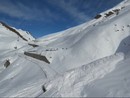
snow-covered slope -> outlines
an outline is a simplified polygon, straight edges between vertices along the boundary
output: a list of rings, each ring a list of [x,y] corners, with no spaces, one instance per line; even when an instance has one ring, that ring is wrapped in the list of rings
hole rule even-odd
[[[0,22],[0,46],[1,46],[0,50],[4,49],[2,50],[9,49],[14,49],[22,47],[27,41],[30,41],[35,39],[28,33],[28,34],[24,31],[20,30],[16,30],[15,28],[9,26],[2,22]]]
[[[130,22],[128,21],[130,21],[129,17],[130,15],[129,10],[130,12],[130,7],[126,5],[128,5],[129,2],[125,3],[127,4],[122,4],[122,3],[114,8],[111,9],[103,13],[101,18],[92,20],[93,21],[88,22],[76,27],[68,29],[69,30],[64,31],[51,35],[42,38],[38,40],[38,44],[42,45],[40,46],[45,46],[57,48],[60,50],[62,50],[63,47],[65,51],[59,51],[62,53],[59,53],[63,55],[57,57],[57,59],[61,59],[59,62],[61,61],[62,65],[68,67],[68,66],[73,68],[73,66],[76,67],[80,66],[84,64],[89,63],[100,58],[114,54],[117,50],[122,40],[129,36],[130,26],[129,28]],[[119,14],[113,12],[113,14],[108,17],[105,17],[105,14],[111,12],[109,11],[113,11],[115,9],[120,9]],[[69,57],[66,55],[70,55]],[[72,60],[71,61],[71,62],[68,61]]]
[[[94,19],[88,22],[64,31],[49,35],[35,40],[31,35],[21,30],[16,29],[5,25],[1,22],[0,29],[0,66],[0,96],[9,97],[43,97],[73,97],[77,96],[86,97],[86,96],[91,97],[114,97],[112,96],[121,97],[130,96],[130,90],[129,86],[130,82],[130,65],[129,67],[130,61],[130,36],[130,4],[130,0],[126,0],[121,3],[113,8],[97,15]]]

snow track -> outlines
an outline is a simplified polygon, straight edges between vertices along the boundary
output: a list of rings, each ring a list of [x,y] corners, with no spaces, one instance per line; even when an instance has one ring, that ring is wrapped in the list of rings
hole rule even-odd
[[[92,82],[97,79],[101,79],[102,78],[107,74],[114,70],[118,62],[124,59],[124,55],[122,53],[118,53],[120,54],[117,54],[107,57],[101,59],[86,65],[84,65],[79,68],[74,69],[67,72],[62,76],[57,78],[58,79],[54,78],[49,84],[48,83],[46,88],[50,91],[47,91],[47,93],[51,92],[52,94],[52,90],[50,90],[55,88],[55,89],[54,93],[56,90],[58,94],[56,94],[53,96],[57,95],[63,97],[63,96],[66,97],[70,97],[83,96],[81,95],[82,91],[82,87],[83,89],[84,85],[88,85]],[[46,97],[46,93],[45,96],[43,94],[43,98],[44,97]],[[52,88],[49,87],[53,86],[52,87]],[[50,95],[49,97],[51,97]]]

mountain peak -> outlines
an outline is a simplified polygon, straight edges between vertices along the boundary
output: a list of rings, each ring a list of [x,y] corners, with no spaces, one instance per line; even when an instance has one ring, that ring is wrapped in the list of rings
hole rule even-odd
[[[12,27],[1,21],[0,20],[0,24],[5,28],[14,33],[19,37],[25,41],[33,40],[34,38],[28,33],[21,30],[18,30]],[[30,38],[25,38],[25,37],[29,37]],[[23,35],[24,35],[24,36],[23,37]]]

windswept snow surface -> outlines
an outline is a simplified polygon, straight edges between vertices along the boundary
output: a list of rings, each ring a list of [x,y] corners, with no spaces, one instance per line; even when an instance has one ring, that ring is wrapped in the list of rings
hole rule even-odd
[[[130,0],[125,0],[118,5],[113,8],[102,13],[100,13],[101,17],[98,19],[94,19],[88,22],[72,28],[68,29],[64,31],[49,35],[38,39],[34,39],[29,33],[22,30],[18,30],[14,28],[17,32],[17,33],[11,30],[0,24],[0,97],[129,97],[130,95],[130,50],[130,12]],[[28,53],[30,55],[24,55]],[[24,40],[23,38],[28,39]],[[45,62],[48,61],[49,63]]]

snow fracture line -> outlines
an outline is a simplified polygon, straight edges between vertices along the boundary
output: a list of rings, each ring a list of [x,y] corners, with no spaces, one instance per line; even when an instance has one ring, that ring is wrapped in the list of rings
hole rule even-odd
[[[50,63],[46,57],[38,54],[31,53],[27,52],[24,52],[24,54],[31,57],[45,62],[49,64],[50,64]]]
[[[29,43],[27,44],[35,48],[36,47],[38,47],[38,45]]]

